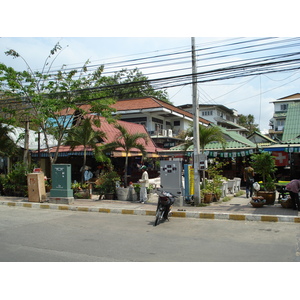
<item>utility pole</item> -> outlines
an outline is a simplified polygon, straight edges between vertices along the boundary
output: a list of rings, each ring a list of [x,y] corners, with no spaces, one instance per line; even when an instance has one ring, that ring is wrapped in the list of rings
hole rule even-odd
[[[194,182],[194,201],[195,205],[200,204],[201,200],[200,191],[200,175],[199,171],[200,163],[200,147],[199,124],[199,107],[197,93],[197,74],[196,76],[197,70],[196,62],[195,45],[195,38],[193,37],[191,38],[192,48],[192,87],[193,109],[193,147],[194,149],[193,154]]]
[[[29,163],[29,121],[27,118],[25,122],[24,141],[24,146],[23,161],[25,166],[28,167]]]

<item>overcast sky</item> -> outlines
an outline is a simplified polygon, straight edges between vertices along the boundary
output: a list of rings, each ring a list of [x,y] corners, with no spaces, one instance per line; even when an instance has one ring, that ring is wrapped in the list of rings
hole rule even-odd
[[[117,11],[115,5],[109,4],[100,7],[95,5],[93,1],[86,1],[85,9],[79,6],[71,7],[64,7],[63,11],[53,9],[53,3],[40,14],[26,14],[19,24],[8,28],[6,24],[12,24],[11,18],[6,18],[4,33],[0,39],[0,62],[21,70],[26,68],[25,64],[19,59],[13,59],[4,55],[5,50],[13,49],[19,52],[27,61],[32,68],[37,69],[41,68],[50,50],[58,41],[64,49],[54,63],[53,68],[59,68],[63,64],[73,67],[80,67],[87,59],[96,64],[102,64],[140,57],[150,56],[190,49],[192,35],[196,36],[196,42],[197,48],[204,47],[212,42],[218,41],[224,43],[231,38],[244,36],[253,37],[284,36],[283,32],[288,32],[288,36],[296,36],[290,22],[286,31],[282,31],[282,27],[276,27],[276,31],[270,29],[276,15],[284,11],[280,8],[272,11],[272,17],[264,15],[263,10],[254,10],[250,8],[238,10],[224,14],[224,9],[230,8],[230,4],[238,4],[238,1],[227,1],[227,7],[222,1],[218,5],[218,10],[212,3],[200,7],[198,2],[198,12],[187,10],[187,4],[195,5],[196,1],[185,1],[185,7],[182,8],[169,1],[153,1],[138,12],[127,11],[131,3],[137,6],[139,1],[127,1],[126,8],[124,2],[113,2],[119,4]],[[241,114],[253,114],[262,131],[267,131],[269,122],[273,112],[273,105],[270,101],[299,92],[300,72],[295,72],[272,74],[199,84],[199,103],[222,104],[230,108],[234,108]],[[192,91],[191,86],[173,88],[168,90],[170,100],[176,105],[192,103]],[[16,17],[20,17],[25,3],[21,2]],[[169,8],[172,3],[172,14],[171,21],[165,9]],[[163,77],[163,74],[149,75],[149,78]],[[151,70],[141,68],[145,75]],[[5,4],[8,8],[12,9],[13,5]],[[295,12],[291,8],[290,17]],[[198,70],[202,62],[198,62]],[[204,10],[212,14],[203,13]],[[190,62],[184,66],[191,66]],[[250,26],[247,21],[252,21]],[[168,65],[165,69],[172,68]],[[152,71],[161,71],[157,69]]]

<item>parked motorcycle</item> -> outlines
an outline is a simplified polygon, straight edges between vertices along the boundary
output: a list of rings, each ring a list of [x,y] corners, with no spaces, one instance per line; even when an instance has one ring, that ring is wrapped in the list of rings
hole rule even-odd
[[[159,195],[158,200],[155,219],[154,226],[156,226],[162,221],[169,220],[168,217],[170,216],[171,212],[171,206],[174,202],[175,200],[175,196],[168,192],[162,191]]]

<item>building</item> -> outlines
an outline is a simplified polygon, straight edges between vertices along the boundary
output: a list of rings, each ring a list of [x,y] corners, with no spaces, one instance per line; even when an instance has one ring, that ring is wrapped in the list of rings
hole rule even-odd
[[[205,104],[199,104],[199,116],[209,121],[214,124],[225,128],[229,131],[234,131],[246,137],[249,132],[245,127],[240,126],[237,122],[238,118],[238,114],[236,110],[225,107],[227,106],[216,104],[217,105]],[[178,106],[178,107],[192,113],[193,109],[192,104],[186,104]]]
[[[178,136],[181,132],[187,130],[193,121],[193,114],[190,112],[158,99],[154,97],[144,97],[140,98],[118,100],[112,107],[117,110],[116,114],[120,119],[125,121],[144,125],[151,137],[159,148],[170,148],[182,143],[183,140]],[[206,118],[199,118],[199,124],[202,124],[206,126],[210,123]]]
[[[269,102],[274,104],[274,112],[273,116],[270,121],[270,125],[269,134],[272,139],[286,143],[286,142],[299,143],[300,141],[299,137],[300,133],[300,124],[299,120],[300,104],[300,93],[291,95]]]

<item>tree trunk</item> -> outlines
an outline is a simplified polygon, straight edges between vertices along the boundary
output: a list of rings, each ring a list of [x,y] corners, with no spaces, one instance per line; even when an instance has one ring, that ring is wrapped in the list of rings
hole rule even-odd
[[[127,176],[128,162],[128,153],[126,152],[125,162],[125,166],[124,175],[125,176],[124,179],[124,186],[126,189],[127,185]]]

